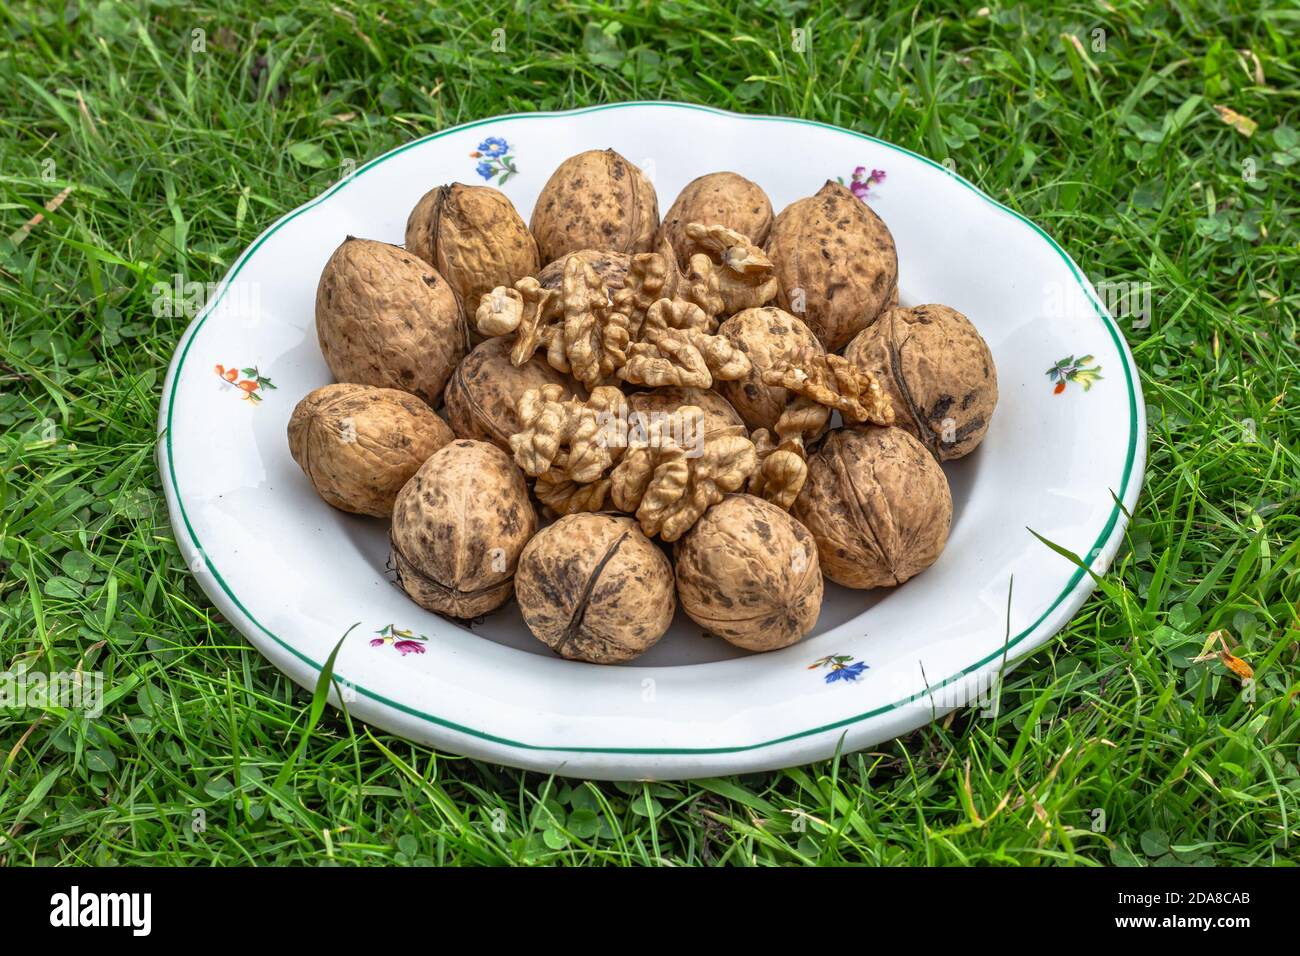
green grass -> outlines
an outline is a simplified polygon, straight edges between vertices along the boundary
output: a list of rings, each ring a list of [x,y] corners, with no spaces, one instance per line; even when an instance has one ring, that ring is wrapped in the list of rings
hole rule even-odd
[[[67,186],[70,198],[16,244],[0,238],[0,668],[103,673],[108,703],[100,718],[54,708],[0,710],[0,863],[191,864],[353,863],[780,864],[1273,864],[1300,860],[1300,701],[1297,359],[1297,105],[1300,16],[1291,5],[1261,11],[1255,2],[1053,5],[1053,14],[999,3],[913,11],[913,4],[761,2],[737,17],[715,0],[666,4],[420,4],[377,0],[24,4],[0,0],[6,43],[0,53],[0,234],[10,235]],[[942,161],[1053,234],[1094,279],[1152,283],[1151,324],[1121,321],[1138,361],[1150,419],[1149,475],[1124,551],[1072,623],[1009,678],[996,721],[968,711],[870,751],[780,772],[682,784],[592,784],[548,778],[434,752],[352,723],[330,708],[313,725],[311,703],[216,614],[191,577],[168,524],[153,456],[161,377],[186,320],[153,317],[153,282],[216,280],[264,226],[365,161],[429,131],[499,113],[658,98],[822,120],[874,134]],[[1222,664],[1189,662],[1219,628],[1256,673],[1252,699]],[[1258,124],[1249,138],[1219,118],[1220,103]],[[811,28],[809,51],[791,50],[791,27]],[[505,29],[505,52],[492,51],[493,29]]]

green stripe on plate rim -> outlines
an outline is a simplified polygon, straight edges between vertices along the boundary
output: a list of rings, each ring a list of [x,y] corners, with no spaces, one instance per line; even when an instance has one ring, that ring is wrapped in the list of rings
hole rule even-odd
[[[285,215],[265,231],[242,256],[222,282],[221,290],[194,322],[174,374],[167,405],[167,422],[164,429],[170,482],[187,531],[222,590],[251,623],[274,642],[319,673],[323,667],[262,625],[233,593],[208,556],[190,522],[176,478],[170,428],[177,388],[188,352],[204,322],[223,297],[227,288],[261,245],[282,226],[325,201],[361,174],[405,151],[426,142],[477,127],[509,120],[544,119],[631,107],[648,106],[688,109],[733,118],[814,126],[854,136],[917,159],[946,174],[995,207],[1027,225],[1043,238],[1068,266],[1113,340],[1124,370],[1129,404],[1129,439],[1124,470],[1114,508],[1091,550],[1099,553],[1114,530],[1122,511],[1121,503],[1131,477],[1137,446],[1137,405],[1130,363],[1117,326],[1088,290],[1076,265],[1054,240],[1035,223],[993,199],[950,169],[910,150],[866,134],[816,121],[787,117],[739,114],[700,105],[665,101],[636,101],[558,112],[503,115],[473,122],[424,136],[372,160],[314,200]],[[842,728],[889,712],[917,699],[913,696],[842,720],[757,743],[725,747],[677,748],[591,747],[531,744],[487,733],[416,709],[354,684],[351,689],[392,709],[475,738],[528,751],[660,755],[725,754],[755,750]],[[957,681],[1000,657],[1006,659],[1011,649],[1024,640],[1059,606],[1084,577],[1084,568],[1077,569],[1061,592],[1033,623],[994,652],[927,689],[931,692]],[[347,681],[342,675],[334,674],[335,681]]]

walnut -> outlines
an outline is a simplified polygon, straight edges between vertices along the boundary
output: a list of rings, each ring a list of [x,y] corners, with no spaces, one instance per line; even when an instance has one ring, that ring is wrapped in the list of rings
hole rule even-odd
[[[515,289],[498,286],[482,296],[475,315],[477,332],[486,336],[501,336],[510,334],[516,331],[524,315],[524,306],[522,294]]]
[[[630,333],[633,339],[637,338],[650,306],[662,299],[671,299],[675,296],[681,277],[672,249],[665,245],[658,251],[638,254],[632,257],[623,287],[617,290],[610,289],[614,309],[628,317]]]
[[[743,235],[753,244],[761,246],[766,240],[773,218],[772,206],[764,191],[753,182],[733,172],[717,172],[698,177],[685,187],[664,216],[660,236],[668,241],[675,251],[679,265],[684,268],[696,251],[685,232],[690,222],[718,223]]]
[[[783,441],[793,437],[810,441],[823,434],[829,424],[830,410],[824,406],[803,395],[794,395],[781,412],[772,429],[776,436]]]
[[[510,454],[510,436],[522,430],[515,408],[519,398],[526,391],[548,385],[556,385],[562,387],[562,399],[586,394],[569,377],[551,368],[542,356],[535,356],[519,366],[514,365],[511,357],[515,342],[512,336],[487,339],[474,348],[459,365],[447,385],[443,396],[448,420],[457,437],[490,441]]]
[[[613,294],[623,288],[631,265],[631,257],[625,253],[608,250],[582,249],[565,255],[547,264],[536,276],[542,288],[550,289],[557,292],[561,289],[565,270],[569,261],[575,257],[590,266]]]
[[[435,407],[449,377],[467,350],[467,336],[455,294],[441,275],[413,254],[390,244],[349,237],[334,251],[321,274],[315,300],[315,320],[321,352],[336,381],[399,389],[413,394]]]
[[[718,435],[697,440],[694,447],[675,442],[665,428],[656,431],[646,445],[628,449],[611,474],[613,503],[622,511],[634,511],[642,529],[649,536],[657,535],[665,541],[674,541],[687,531],[704,512],[727,493],[741,488],[758,463],[754,445],[746,437],[735,435]],[[704,417],[701,409],[688,406],[679,410],[681,415]],[[702,435],[702,428],[696,428],[695,435]]]
[[[841,356],[810,349],[803,354],[780,362],[763,372],[764,384],[778,386],[803,396],[822,406],[840,411],[846,424],[854,424],[867,421],[883,425],[894,424],[894,410],[889,398],[872,374]]]
[[[541,261],[549,263],[568,253],[585,249],[606,249],[629,254],[650,251],[659,223],[657,199],[653,186],[638,168],[612,149],[587,151],[568,158],[556,169],[538,195],[531,221],[531,229],[541,250]]]
[[[776,443],[766,429],[758,429],[750,437],[755,446],[759,464],[749,480],[748,489],[749,493],[769,501],[787,512],[799,494],[807,478],[806,451],[802,440],[798,435]]]
[[[727,319],[717,331],[750,359],[751,371],[739,380],[719,382],[717,389],[734,407],[751,429],[765,428],[782,436],[800,435],[807,441],[813,441],[825,428],[829,418],[829,410],[794,395],[782,386],[765,384],[763,377],[765,372],[809,352],[821,350],[820,342],[800,320],[778,308],[769,306],[740,312]]]
[[[453,439],[452,431],[427,405],[414,396],[398,390],[343,383],[327,385],[311,392],[296,405],[287,427],[291,454],[322,499],[332,506],[351,513],[384,517],[390,515],[399,490],[432,453]]]
[[[952,516],[952,501],[947,479],[932,454],[916,439],[901,428],[866,425],[833,430],[810,460],[808,478],[791,511],[816,538],[822,569],[829,579],[850,588],[886,587],[900,584],[934,563],[946,544]]]
[[[697,260],[700,254],[693,254],[690,261],[692,277],[702,273],[704,282],[710,281],[707,273],[711,273],[722,307],[720,311],[728,315],[749,308],[760,307],[772,301],[778,290],[773,264],[766,254],[742,234],[722,225],[691,222],[686,228],[688,238],[706,257],[710,264],[707,269]]]
[[[633,415],[641,414],[641,427],[647,428],[655,420],[677,415],[683,406],[695,406],[703,410],[704,418],[704,436],[727,434],[744,436],[748,433],[743,421],[735,410],[719,393],[711,389],[687,387],[667,386],[633,393],[627,396],[627,401]]]
[[[630,342],[629,320],[627,316],[613,310],[607,288],[589,265],[572,258],[566,268],[562,290],[563,324],[549,327],[548,359],[553,367],[572,374],[589,389],[615,381],[614,376],[625,363]]]
[[[815,540],[803,526],[774,505],[750,495],[732,494],[710,508],[673,550],[678,593],[684,611],[698,624],[735,645],[752,651],[767,651],[793,645],[812,629],[819,616],[824,591]]]
[[[627,405],[622,393],[617,387],[597,387],[586,401],[568,397],[563,386],[551,384],[522,394],[516,407],[521,429],[508,440],[516,462],[529,476],[539,476],[556,467],[577,483],[592,482],[602,477],[621,452],[621,446],[610,439],[611,422],[626,421]]]
[[[710,333],[716,329],[720,317],[724,312],[726,303],[721,291],[721,278],[720,271],[708,257],[701,252],[691,256],[685,271],[678,285],[678,293],[679,297],[699,307],[708,318]]]
[[[662,299],[651,306],[641,331],[641,340],[629,348],[626,362],[619,375],[626,382],[654,387],[666,385],[707,388],[715,381],[734,380],[750,373],[750,363],[746,356],[723,337],[707,333],[708,317],[697,305],[681,300]]]
[[[632,338],[628,316],[614,309],[608,287],[588,262],[577,256],[568,257],[560,292],[542,286],[536,279],[529,277],[516,281],[514,289],[497,288],[482,298],[476,315],[479,331],[491,335],[516,335],[510,359],[518,367],[528,362],[539,348],[545,348],[546,360],[555,370],[574,376],[589,389],[616,381],[616,373],[626,361],[627,350]]]
[[[676,608],[672,568],[665,554],[626,517],[584,513],[566,516],[539,532],[522,552],[516,577],[517,598],[525,622],[534,635],[563,658],[602,664],[622,663],[638,656],[655,644],[669,628]]]
[[[897,424],[918,438],[942,461],[963,457],[979,445],[987,431],[998,399],[997,373],[990,350],[979,333],[964,315],[946,306],[935,304],[888,310],[875,324],[857,335],[845,350],[845,359],[875,376],[891,399],[897,415]]]
[[[536,273],[540,265],[537,244],[508,197],[496,188],[455,183],[433,189],[422,197],[411,212],[406,225],[405,248],[430,264],[443,276],[456,294],[465,315],[491,288],[509,286],[520,278]]]
[[[486,336],[515,335],[511,356],[512,363],[521,367],[530,361],[547,336],[547,328],[561,313],[560,294],[553,290],[543,288],[534,277],[524,277],[517,281],[513,288],[497,287],[482,296],[476,314],[476,330]]]
[[[554,467],[536,478],[534,485],[534,493],[551,515],[564,515],[582,512],[595,512],[603,510],[611,489],[612,481],[607,477],[584,483],[577,482],[568,477],[564,470]]]
[[[390,539],[398,583],[413,600],[427,609],[456,618],[472,618],[489,612],[508,600],[513,590],[515,569],[520,553],[537,528],[537,520],[522,473],[501,450],[491,444],[470,440],[455,440],[432,454],[399,492],[394,507]]]
[[[869,207],[844,186],[829,181],[816,195],[795,201],[775,218],[766,245],[766,252],[774,264],[779,287],[777,305],[801,317],[829,352],[839,351],[859,331],[872,324],[897,294],[898,264],[894,241],[887,227]]]

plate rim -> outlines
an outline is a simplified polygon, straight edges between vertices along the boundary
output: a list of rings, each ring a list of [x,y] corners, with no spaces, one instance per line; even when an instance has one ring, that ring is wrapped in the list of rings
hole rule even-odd
[[[196,582],[227,618],[233,609],[280,648],[311,668],[317,681],[324,666],[260,623],[230,588],[216,568],[190,522],[176,476],[171,440],[171,421],[182,368],[199,330],[221,301],[234,279],[269,237],[298,216],[325,202],[362,174],[401,153],[433,140],[480,126],[509,120],[557,118],[622,108],[663,107],[694,110],[732,119],[790,123],[848,134],[918,160],[948,176],[992,206],[1036,233],[1066,264],[1113,341],[1122,360],[1129,412],[1129,435],[1119,493],[1110,488],[1115,504],[1087,554],[1086,567],[1077,567],[1054,600],[1019,634],[1008,637],[1001,647],[926,688],[926,694],[967,678],[1000,658],[1007,669],[1051,638],[1073,615],[1096,586],[1092,575],[1104,572],[1118,547],[1144,482],[1146,458],[1146,417],[1136,363],[1118,324],[1103,307],[1090,281],[1065,250],[1040,225],[996,200],[954,170],[909,149],[868,134],[815,120],[766,114],[739,113],[699,104],[658,100],[636,100],[557,111],[533,111],[492,116],[429,133],[373,158],[320,194],[277,218],[246,247],[220,280],[216,292],[187,326],[177,343],[163,387],[158,420],[158,464],[173,530],[183,527],[220,591],[216,593],[200,575]],[[346,683],[351,691],[412,717],[489,743],[529,752],[664,756],[702,756],[751,752],[838,730],[897,710],[917,700],[917,694],[813,728],[753,743],[711,747],[622,747],[527,743],[473,728],[391,699],[334,673],[331,683]],[[1071,605],[1062,623],[1037,636],[1035,632],[1068,601]],[[240,629],[265,654],[246,628]]]

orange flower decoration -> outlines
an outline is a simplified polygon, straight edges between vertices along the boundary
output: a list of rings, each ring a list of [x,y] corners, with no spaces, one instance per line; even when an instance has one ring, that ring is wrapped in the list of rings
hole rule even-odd
[[[259,391],[273,390],[277,387],[255,367],[245,368],[241,372],[249,378],[240,379],[241,370],[237,368],[227,368],[221,364],[216,364],[213,369],[226,384],[232,385],[243,393],[242,398],[256,404],[262,400],[261,395],[255,393]]]

